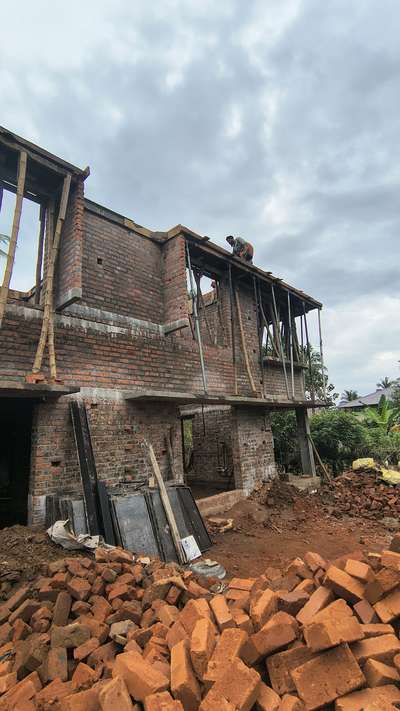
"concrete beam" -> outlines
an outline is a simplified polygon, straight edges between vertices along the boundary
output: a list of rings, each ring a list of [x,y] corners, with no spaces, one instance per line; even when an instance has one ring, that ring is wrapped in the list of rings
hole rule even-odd
[[[303,408],[296,408],[297,431],[303,474],[313,477],[316,477],[316,472],[314,456],[311,443],[309,436],[310,432],[309,422],[307,409]]]

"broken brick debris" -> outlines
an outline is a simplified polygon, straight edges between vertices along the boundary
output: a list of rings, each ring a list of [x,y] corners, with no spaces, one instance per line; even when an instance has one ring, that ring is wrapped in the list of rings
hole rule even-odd
[[[42,577],[13,592],[0,608],[0,710],[89,711],[206,711],[314,711],[326,707],[341,711],[396,707],[400,702],[400,671],[398,551],[391,548],[369,562],[347,560],[342,569],[311,552],[293,561],[285,571],[267,572],[256,579],[232,579],[224,593],[215,594],[197,583],[192,572],[152,559],[142,561],[123,549],[97,549],[94,558],[72,558],[46,565]]]

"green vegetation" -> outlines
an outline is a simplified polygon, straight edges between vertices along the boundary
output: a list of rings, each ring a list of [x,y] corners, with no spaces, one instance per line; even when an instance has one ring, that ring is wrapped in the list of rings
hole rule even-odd
[[[379,462],[394,465],[400,461],[400,384],[396,386],[389,401],[383,394],[377,407],[367,407],[356,413],[330,407],[311,415],[310,420],[311,435],[322,460],[328,464],[335,474],[350,466],[354,459],[361,457],[372,457]],[[271,421],[277,463],[288,471],[300,472],[301,468],[297,437],[296,419],[294,411],[280,411],[272,414]],[[357,391],[349,390],[342,397],[350,402],[358,397]],[[389,379],[383,378],[381,384],[385,383]],[[316,390],[316,399],[321,396]],[[319,387],[323,386],[321,377]],[[330,392],[334,391],[333,385]]]

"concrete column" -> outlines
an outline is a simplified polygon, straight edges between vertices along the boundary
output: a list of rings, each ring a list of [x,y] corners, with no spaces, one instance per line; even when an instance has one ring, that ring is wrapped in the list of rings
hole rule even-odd
[[[316,472],[313,449],[309,437],[310,431],[308,415],[306,408],[296,408],[297,431],[301,460],[303,474],[314,477],[316,476]]]

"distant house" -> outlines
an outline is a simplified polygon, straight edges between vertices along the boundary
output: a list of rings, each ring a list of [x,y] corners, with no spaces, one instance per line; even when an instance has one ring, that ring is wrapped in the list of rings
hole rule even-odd
[[[386,396],[386,399],[390,400],[395,387],[397,386],[394,385],[387,388],[378,389],[374,392],[360,397],[355,400],[347,401],[341,401],[337,407],[341,409],[348,409],[357,411],[366,407],[377,407],[382,396]]]

